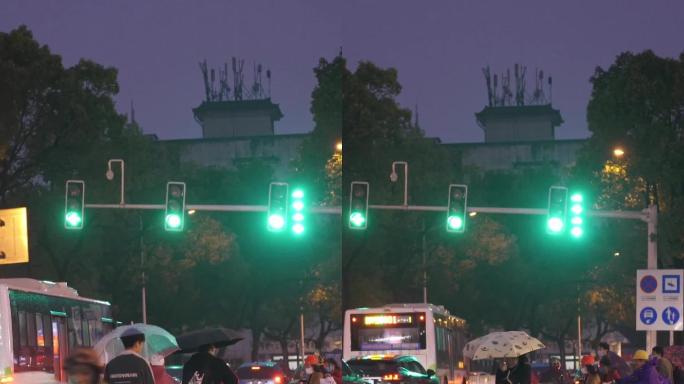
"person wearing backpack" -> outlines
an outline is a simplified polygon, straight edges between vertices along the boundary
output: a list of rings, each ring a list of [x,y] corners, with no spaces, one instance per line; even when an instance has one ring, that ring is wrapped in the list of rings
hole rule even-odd
[[[205,345],[199,348],[199,352],[193,355],[185,364],[183,368],[183,377],[182,384],[238,384],[238,378],[225,362],[216,356],[218,349],[215,345]]]
[[[655,346],[652,350],[652,355],[656,362],[656,369],[658,373],[665,377],[669,379],[670,383],[674,383],[673,370],[672,363],[668,359],[664,357],[664,350],[662,346]]]

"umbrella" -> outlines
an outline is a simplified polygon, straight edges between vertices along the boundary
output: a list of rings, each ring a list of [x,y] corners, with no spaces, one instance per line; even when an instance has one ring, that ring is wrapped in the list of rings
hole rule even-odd
[[[144,324],[133,324],[131,325],[121,326],[113,330],[107,334],[93,347],[101,361],[105,364],[125,350],[120,338],[125,331],[132,331],[136,330],[145,335],[145,344],[142,353],[143,357],[148,359],[155,355],[167,356],[178,350],[178,344],[174,336],[162,328],[154,325]]]
[[[179,335],[177,339],[181,352],[185,353],[196,352],[201,347],[207,345],[213,345],[219,348],[228,346],[236,343],[243,339],[233,331],[223,328],[208,328],[206,329],[198,330]]]
[[[471,341],[465,346],[463,352],[465,357],[475,360],[498,358],[515,358],[533,351],[545,348],[545,345],[538,340],[521,331],[511,331],[507,332],[494,332]]]

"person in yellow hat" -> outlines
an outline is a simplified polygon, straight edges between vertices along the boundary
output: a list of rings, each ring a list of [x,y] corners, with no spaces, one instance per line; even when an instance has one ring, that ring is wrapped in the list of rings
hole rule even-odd
[[[633,372],[631,375],[621,378],[616,382],[619,384],[664,384],[655,368],[655,364],[653,361],[649,361],[649,354],[644,350],[637,350],[632,357],[632,361],[634,368]]]

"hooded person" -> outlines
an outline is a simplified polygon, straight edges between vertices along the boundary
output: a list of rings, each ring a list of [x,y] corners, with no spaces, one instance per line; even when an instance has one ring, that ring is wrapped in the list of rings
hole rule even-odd
[[[237,376],[223,360],[217,357],[218,349],[215,345],[205,345],[200,347],[198,352],[187,361],[183,367],[183,375],[182,384],[186,384],[196,382],[200,382],[203,384],[238,384],[239,381]]]
[[[631,374],[632,371],[628,364],[616,353],[610,350],[610,348],[608,344],[604,342],[600,342],[598,350],[598,354],[601,359],[601,365],[608,367],[614,372],[614,378],[620,378],[625,377]]]
[[[521,355],[518,359],[517,364],[513,367],[510,368],[510,373],[508,379],[514,384],[532,384],[532,371],[531,366],[528,359],[526,355]]]
[[[662,384],[658,373],[656,370],[654,361],[649,361],[649,354],[644,350],[637,350],[634,354],[632,359],[634,367],[633,373],[625,377],[623,377],[617,380],[617,384]]]
[[[120,338],[125,350],[106,365],[104,378],[107,383],[112,384],[151,384],[155,383],[151,367],[147,361],[141,355],[145,342],[145,336],[142,332],[135,328],[131,327],[122,333]]]

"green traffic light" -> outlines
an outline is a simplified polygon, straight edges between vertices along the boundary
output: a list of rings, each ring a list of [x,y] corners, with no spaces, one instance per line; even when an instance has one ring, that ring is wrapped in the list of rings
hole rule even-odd
[[[274,214],[269,216],[268,221],[268,225],[270,229],[275,230],[282,230],[285,225],[285,220],[283,216],[279,214]]]
[[[299,211],[303,210],[304,206],[304,203],[301,201],[294,201],[292,205],[293,209],[297,210],[295,211]]]
[[[449,216],[447,220],[447,224],[450,229],[457,230],[461,229],[463,226],[463,220],[461,217],[457,216]]]
[[[579,203],[583,201],[583,196],[581,194],[577,193],[576,193],[571,196],[571,201]]]
[[[167,214],[165,220],[168,227],[174,229],[178,228],[181,226],[182,222],[180,215],[173,213],[169,214]]]
[[[292,218],[293,218],[294,221],[299,222],[300,222],[304,220],[304,216],[303,214],[298,212],[299,213],[295,213]]]
[[[366,219],[362,213],[359,212],[355,212],[350,215],[350,221],[353,226],[358,227],[362,227],[363,225],[366,221]]]
[[[65,218],[68,225],[72,227],[76,227],[82,222],[82,218],[78,213],[74,212],[71,212],[67,213]]]
[[[578,215],[582,213],[583,209],[582,205],[577,203],[572,205],[571,210],[574,215]]]
[[[574,237],[578,238],[582,236],[583,235],[583,231],[581,227],[573,227],[571,230],[571,235]]]
[[[578,217],[573,217],[571,220],[571,224],[576,225],[581,225],[583,222],[582,218]]]
[[[304,193],[303,190],[299,189],[297,189],[292,192],[292,197],[296,199],[301,199],[304,197]]]
[[[305,228],[304,228],[303,224],[299,223],[297,223],[293,225],[292,229],[294,233],[298,235],[303,233]]]
[[[560,218],[556,217],[552,217],[547,221],[547,225],[550,231],[556,233],[561,232],[564,226],[563,222]]]

